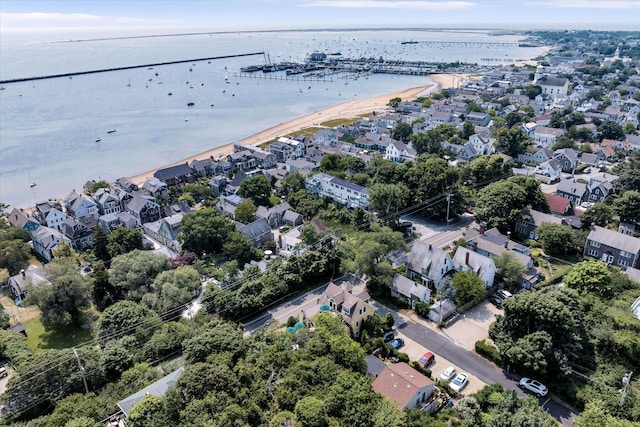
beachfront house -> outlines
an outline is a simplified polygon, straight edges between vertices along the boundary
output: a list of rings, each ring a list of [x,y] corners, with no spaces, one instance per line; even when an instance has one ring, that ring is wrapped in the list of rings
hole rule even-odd
[[[384,158],[391,161],[398,163],[402,163],[406,161],[414,161],[416,157],[416,151],[401,141],[392,140],[386,148],[385,154]]]
[[[99,215],[97,204],[87,196],[78,194],[73,190],[64,200],[65,206],[68,214],[79,221],[86,223],[90,223],[97,219]]]
[[[136,193],[126,206],[126,211],[132,215],[136,220],[138,225],[142,225],[148,222],[157,221],[160,217],[160,208],[152,196],[143,195]]]
[[[37,219],[33,217],[27,212],[22,209],[14,208],[7,217],[9,224],[13,227],[25,229],[26,231],[30,232],[38,228],[40,225]]]
[[[172,186],[180,184],[193,182],[195,178],[195,171],[186,163],[159,169],[154,172],[154,177],[163,182],[168,186]]]

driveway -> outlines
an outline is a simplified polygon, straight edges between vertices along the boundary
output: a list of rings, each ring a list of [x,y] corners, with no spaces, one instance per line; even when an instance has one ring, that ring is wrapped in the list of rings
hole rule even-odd
[[[475,351],[475,342],[484,339],[488,338],[489,326],[495,321],[496,315],[502,314],[503,310],[495,308],[492,304],[485,300],[468,311],[452,324],[441,332],[448,336],[456,343],[470,351]]]

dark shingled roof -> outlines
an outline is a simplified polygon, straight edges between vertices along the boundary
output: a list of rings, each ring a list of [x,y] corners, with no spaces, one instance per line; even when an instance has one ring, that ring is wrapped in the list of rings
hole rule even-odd
[[[188,164],[184,163],[179,165],[173,166],[166,168],[157,170],[153,176],[162,181],[166,182],[167,180],[185,176],[194,173],[194,170]]]

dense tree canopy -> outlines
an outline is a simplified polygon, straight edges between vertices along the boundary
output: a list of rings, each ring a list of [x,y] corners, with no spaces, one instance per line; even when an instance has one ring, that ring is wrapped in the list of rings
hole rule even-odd
[[[34,284],[28,295],[27,302],[38,305],[42,313],[42,320],[44,324],[55,327],[72,325],[80,326],[84,318],[84,310],[90,306],[90,297],[89,284],[87,278],[81,275],[79,267],[69,258],[63,258],[54,261],[47,265],[45,273],[50,284]]]
[[[518,155],[526,152],[527,148],[531,143],[532,139],[523,132],[520,126],[514,126],[508,129],[501,129],[497,134],[497,146],[506,154],[512,157],[516,158]]]
[[[459,271],[454,274],[452,281],[452,287],[454,291],[453,300],[456,306],[460,306],[471,301],[478,300],[486,291],[483,280],[471,271]]]
[[[479,191],[476,203],[476,216],[479,220],[487,222],[488,226],[494,226],[503,231],[509,230],[513,228],[517,220],[521,218],[522,210],[526,205],[528,200],[528,196],[524,189],[519,185],[511,181],[500,181],[488,185]]]
[[[134,250],[134,251],[113,258],[110,271],[110,283],[116,289],[117,295],[117,299],[126,299],[139,302],[145,294],[153,291],[152,287],[155,277],[162,272],[170,268],[169,260],[162,255],[147,251]]]
[[[611,287],[612,283],[607,266],[604,262],[592,259],[588,259],[574,265],[568,273],[564,277],[564,281],[567,286],[575,289],[579,292],[590,292],[603,297],[607,297],[611,296],[612,289]]]
[[[539,181],[535,177],[521,175],[517,175],[508,178],[508,181],[512,182],[523,188],[527,197],[527,202],[531,207],[532,209],[547,213],[551,212],[548,201],[541,189]]]
[[[575,293],[563,288],[551,287],[535,292],[519,295],[504,304],[504,315],[498,317],[490,329],[490,335],[514,370],[522,375],[529,375],[541,378],[548,378],[558,374],[565,374],[569,371],[568,362],[578,362],[588,364],[589,354],[585,353],[586,334],[583,321],[584,310]]]
[[[397,213],[406,206],[406,202],[409,194],[408,188],[403,184],[384,184],[376,184],[368,189],[369,199],[369,204],[371,209],[378,213],[379,217],[391,220],[390,216]]]
[[[136,229],[131,229],[124,227],[118,227],[109,234],[107,241],[107,250],[111,258],[128,253],[134,250],[139,250],[143,249],[142,235],[140,231]]]
[[[544,222],[537,227],[536,232],[542,245],[542,247],[546,254],[553,256],[564,255],[576,252],[577,246],[575,243],[577,237],[572,231],[570,227],[566,225]]]
[[[194,252],[200,255],[204,253],[214,254],[222,252],[222,247],[228,236],[235,228],[229,218],[212,208],[206,208],[184,215],[181,225],[181,230],[179,238],[183,244],[183,249]]]
[[[269,199],[271,192],[271,186],[267,177],[262,174],[257,174],[248,178],[247,178],[241,182],[238,194],[243,197],[253,199],[257,205],[267,206],[271,206]]]
[[[392,134],[392,138],[398,140],[405,142],[409,141],[409,139],[413,132],[411,125],[407,123],[401,122],[396,125],[394,129]]]
[[[619,216],[621,221],[640,224],[640,191],[626,191],[618,198],[613,202],[613,211]]]

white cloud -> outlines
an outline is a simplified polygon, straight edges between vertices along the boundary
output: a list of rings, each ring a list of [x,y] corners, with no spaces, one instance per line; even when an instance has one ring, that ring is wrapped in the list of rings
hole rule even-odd
[[[619,9],[640,9],[640,0],[550,0],[543,2],[530,2],[531,5],[552,7],[575,8]]]
[[[304,5],[307,6],[345,8],[361,8],[400,9],[414,9],[437,10],[459,10],[472,8],[477,6],[476,2],[462,1],[438,1],[416,0],[401,0],[397,1],[389,0],[313,0]]]
[[[126,25],[146,23],[159,23],[158,20],[143,19],[123,16],[109,16],[75,13],[42,13],[38,12],[28,13],[10,13],[0,12],[0,20],[4,26],[45,26],[54,25],[58,27],[68,26],[89,25],[96,25],[100,26],[107,25]]]

